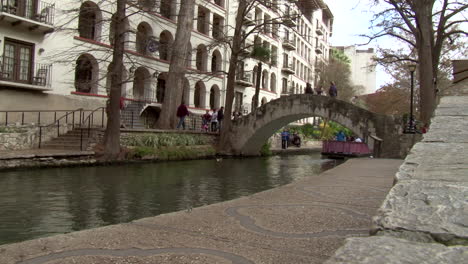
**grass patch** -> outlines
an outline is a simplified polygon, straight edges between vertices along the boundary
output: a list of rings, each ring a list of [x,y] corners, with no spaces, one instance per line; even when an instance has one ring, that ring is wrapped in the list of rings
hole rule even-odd
[[[138,146],[130,149],[127,155],[128,159],[144,159],[167,160],[177,160],[194,159],[196,158],[214,156],[215,154],[215,149],[211,146],[188,147],[184,146],[174,147],[175,146],[167,147],[155,148],[143,146]]]

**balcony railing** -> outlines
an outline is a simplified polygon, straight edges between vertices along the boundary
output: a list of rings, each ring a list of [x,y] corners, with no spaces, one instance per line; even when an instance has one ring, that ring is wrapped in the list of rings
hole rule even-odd
[[[248,86],[253,86],[251,74],[249,73],[245,73],[239,72],[236,76],[236,83],[241,86],[250,87]]]
[[[11,86],[19,87],[27,85],[38,87],[42,87],[45,89],[50,89],[51,85],[51,78],[52,64],[46,64],[36,63],[33,65],[26,65],[18,59],[10,59],[4,58],[2,63],[0,60],[0,81],[9,82]]]
[[[324,33],[324,29],[322,25],[318,24],[317,23],[316,32],[318,35],[323,35]]]
[[[0,0],[0,12],[2,12],[21,17],[49,25],[53,25],[54,21],[55,8],[55,4],[46,3],[40,0],[34,1],[29,1],[7,0]]]
[[[285,63],[283,66],[282,71],[288,74],[295,74],[295,71],[292,63]]]
[[[284,37],[283,40],[283,47],[288,50],[296,50],[295,39],[294,37]]]

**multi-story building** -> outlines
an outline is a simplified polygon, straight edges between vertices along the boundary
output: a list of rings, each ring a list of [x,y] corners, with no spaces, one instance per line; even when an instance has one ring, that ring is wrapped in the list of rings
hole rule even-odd
[[[358,49],[354,46],[341,46],[333,47],[343,52],[351,61],[350,65],[351,71],[351,80],[353,84],[357,89],[356,93],[357,95],[370,94],[375,92],[376,88],[376,68],[374,59],[376,56],[374,49],[370,48],[363,50]]]
[[[114,26],[111,15],[115,10],[115,1],[107,1],[41,0],[1,0],[0,5],[0,61],[0,109],[63,109],[90,108],[104,105],[110,85],[108,72],[112,70],[111,60]],[[307,82],[314,83],[316,63],[328,61],[329,39],[332,29],[333,15],[322,0],[304,1],[282,0],[261,0],[245,19],[244,26],[247,31],[249,27],[282,16],[282,25],[266,23],[259,32],[246,41],[271,49],[271,57],[263,63],[261,82],[260,101],[264,103],[284,95],[303,92]],[[136,0],[128,5],[127,14],[131,14],[125,22],[125,50],[122,95],[130,101],[141,101],[158,106],[164,101],[167,73],[169,69],[172,45],[175,37],[180,0],[162,0],[152,1]],[[222,73],[228,71],[230,51],[226,45],[215,45],[225,36],[232,35],[234,31],[236,0],[197,0],[194,12],[195,19],[190,43],[191,50],[186,59],[187,73],[184,82],[183,98],[194,112],[202,113],[206,109],[218,108],[224,104],[227,79]],[[249,112],[255,89],[257,59],[245,58],[239,65],[236,81],[235,110]]]

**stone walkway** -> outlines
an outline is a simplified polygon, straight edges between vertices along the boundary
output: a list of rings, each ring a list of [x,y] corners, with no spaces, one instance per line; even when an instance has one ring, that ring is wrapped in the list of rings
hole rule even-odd
[[[86,264],[97,263],[101,264],[186,263],[246,263],[321,263],[334,254],[335,250],[343,244],[346,237],[368,236],[372,217],[392,186],[394,175],[403,160],[375,159],[353,159],[320,175],[298,181],[288,185],[231,201],[139,220],[128,223],[77,232],[13,244],[0,246],[0,264],[56,264],[79,263]]]

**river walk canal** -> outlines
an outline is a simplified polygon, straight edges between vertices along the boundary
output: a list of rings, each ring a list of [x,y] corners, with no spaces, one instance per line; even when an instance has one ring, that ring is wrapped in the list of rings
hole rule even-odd
[[[60,234],[107,225],[128,222],[133,220],[165,213],[184,210],[241,197],[290,183],[297,180],[309,177],[319,177],[320,173],[335,166],[335,161],[321,159],[320,153],[304,155],[275,156],[264,158],[205,160],[88,167],[43,169],[0,172],[0,244],[12,243],[56,234]]]

